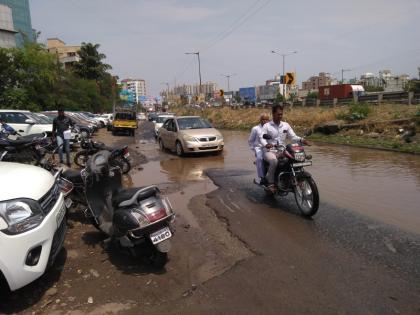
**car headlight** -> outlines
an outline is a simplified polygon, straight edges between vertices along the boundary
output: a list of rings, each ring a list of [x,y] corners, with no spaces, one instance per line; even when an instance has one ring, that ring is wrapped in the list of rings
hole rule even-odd
[[[216,135],[216,140],[223,140],[223,137],[220,135]]]
[[[197,142],[197,139],[194,137],[188,135],[184,135],[183,138],[186,142],[187,141]]]
[[[7,229],[2,230],[4,233],[13,235],[22,233],[32,229],[40,225],[44,217],[42,210],[38,202],[30,199],[16,199],[0,203],[0,215],[8,225]]]

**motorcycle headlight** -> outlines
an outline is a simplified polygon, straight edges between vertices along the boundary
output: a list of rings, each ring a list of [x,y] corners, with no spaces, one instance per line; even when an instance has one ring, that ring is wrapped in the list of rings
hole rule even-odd
[[[40,225],[44,217],[42,210],[38,202],[30,199],[16,199],[0,203],[0,215],[7,224],[8,226],[6,229],[2,230],[4,233],[13,235],[22,233],[32,229]]]
[[[188,135],[184,135],[183,138],[185,141],[197,142],[197,139],[194,137]]]

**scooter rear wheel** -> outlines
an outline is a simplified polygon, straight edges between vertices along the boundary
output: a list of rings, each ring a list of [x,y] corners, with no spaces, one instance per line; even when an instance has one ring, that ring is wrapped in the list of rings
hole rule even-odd
[[[164,268],[168,260],[168,253],[164,253],[157,250],[155,250],[153,254],[150,257],[150,261],[153,267],[160,269]]]

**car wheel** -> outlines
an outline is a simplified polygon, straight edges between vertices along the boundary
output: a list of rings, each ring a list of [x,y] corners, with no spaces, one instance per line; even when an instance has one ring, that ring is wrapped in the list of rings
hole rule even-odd
[[[176,143],[176,154],[179,156],[183,156],[184,154],[183,147],[182,149],[182,145],[178,140]]]

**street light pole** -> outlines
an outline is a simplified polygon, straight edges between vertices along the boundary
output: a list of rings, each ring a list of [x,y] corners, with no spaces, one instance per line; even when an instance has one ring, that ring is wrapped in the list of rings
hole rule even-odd
[[[169,83],[167,82],[161,82],[161,84],[165,84],[167,86],[166,99],[166,100],[169,105],[169,100],[168,102],[169,98]]]
[[[201,95],[202,91],[202,87],[201,72],[201,67],[200,56],[200,52],[186,52],[185,54],[189,55],[193,54],[197,55],[198,59],[199,73],[199,92]]]
[[[273,50],[272,49],[271,53],[280,54],[282,57],[282,75],[283,81],[285,78],[285,57],[290,55],[298,53],[296,52],[298,51],[294,51],[287,53],[279,53]],[[286,98],[286,95],[284,85],[285,87],[284,81],[283,83],[283,90],[284,98]],[[281,80],[280,81],[281,83]]]
[[[221,76],[223,76],[227,78],[227,91],[230,91],[230,77],[234,76],[237,74],[235,73],[231,74],[221,74]]]

